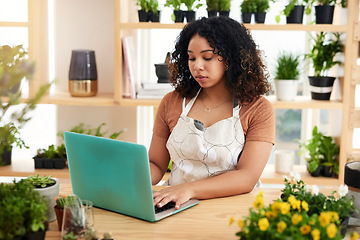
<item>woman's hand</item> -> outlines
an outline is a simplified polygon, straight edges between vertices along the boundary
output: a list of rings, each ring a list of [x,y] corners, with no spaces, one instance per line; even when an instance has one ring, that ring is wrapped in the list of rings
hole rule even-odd
[[[170,202],[175,202],[175,209],[179,209],[181,204],[185,203],[186,202],[192,198],[192,191],[188,183],[184,183],[178,185],[167,187],[153,193],[154,199],[154,205],[156,205],[159,207],[161,207]]]

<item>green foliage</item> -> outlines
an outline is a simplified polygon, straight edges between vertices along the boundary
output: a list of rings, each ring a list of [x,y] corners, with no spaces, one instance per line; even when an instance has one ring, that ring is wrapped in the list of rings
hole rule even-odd
[[[332,168],[331,170],[336,174],[340,173],[339,172],[339,165],[337,157],[339,153],[339,146],[334,142],[333,138],[329,136],[325,136],[323,133],[319,132],[317,126],[314,126],[312,133],[312,138],[307,141],[300,144],[300,148],[299,155],[307,155],[306,160],[309,164],[308,168],[310,172],[314,172],[318,167],[320,165],[328,166]]]
[[[40,158],[50,159],[59,158],[66,158],[66,152],[65,145],[63,144],[60,145],[56,147],[55,145],[49,145],[48,148],[38,149],[36,154],[35,157]]]
[[[174,11],[180,10],[180,9],[182,2],[181,0],[166,0],[165,5],[163,6],[167,7],[171,7]]]
[[[70,196],[64,195],[60,195],[54,200],[56,200],[56,204],[58,208],[63,209],[64,209],[65,206],[73,206],[77,204],[80,199],[75,195],[68,195]]]
[[[6,96],[6,98],[0,98],[0,166],[2,161],[2,154],[6,151],[10,151],[14,143],[21,148],[23,147],[28,148],[23,140],[21,139],[19,129],[32,118],[28,116],[29,112],[35,109],[37,104],[50,88],[51,84],[46,84],[39,89],[35,96],[26,100],[25,104],[20,107],[21,99],[21,90],[19,87],[22,79],[31,80],[35,70],[35,64],[32,62],[28,62],[27,53],[22,45],[12,47],[5,45],[0,47],[0,96]],[[11,111],[13,110],[12,106],[18,106],[18,111]]]
[[[39,176],[39,174],[35,175],[31,175],[24,179],[22,181],[30,183],[30,184],[36,188],[43,188],[47,187],[47,186],[55,183],[55,181],[51,179],[51,175],[47,176]]]
[[[140,10],[144,10],[146,12],[152,11],[153,13],[157,14],[158,8],[158,0],[136,0],[136,5],[139,6]]]
[[[210,11],[218,11],[219,9],[219,0],[206,0],[207,10]]]
[[[193,11],[201,7],[202,5],[203,4],[199,3],[199,0],[181,0],[182,2],[183,3],[184,3],[187,8],[188,11]]]
[[[231,0],[219,0],[219,11],[230,11],[231,4]]]
[[[311,13],[313,5],[314,0],[289,0],[288,3],[283,10],[280,11],[279,15],[276,16],[275,19],[278,24],[280,21],[280,16],[282,15],[286,15],[284,16],[288,17],[295,6],[304,6],[305,8],[305,14],[309,15]]]
[[[256,6],[256,12],[260,13],[264,13],[268,10],[270,6],[269,4],[269,0],[252,0],[255,2]]]
[[[46,213],[47,209],[46,200],[38,192],[33,190],[34,187],[29,183],[24,181],[16,182],[10,184],[4,183],[0,183],[0,234],[0,239],[12,239],[23,236],[27,233],[32,232],[43,231],[46,227],[45,225],[47,220]]]
[[[108,131],[102,131],[102,127],[106,125],[105,123],[101,123],[100,125],[95,128],[93,128],[90,126],[83,123],[81,123],[68,130],[71,132],[90,135],[101,137],[106,137],[108,133]],[[114,139],[118,138],[119,135],[125,131],[127,130],[125,129],[113,133],[107,136],[109,137],[107,138]],[[60,135],[63,139],[63,133],[61,133],[57,134]]]
[[[336,54],[344,52],[343,51],[344,46],[340,39],[340,33],[333,33],[334,38],[326,40],[326,33],[322,32],[317,34],[315,38],[313,38],[314,43],[309,54],[306,54],[305,57],[311,59],[315,71],[314,76],[317,77],[322,76],[326,76],[328,70],[329,70],[336,65],[343,63],[340,61],[334,61]]]
[[[275,79],[298,79],[299,77],[300,72],[299,67],[299,60],[300,56],[299,55],[295,55],[290,52],[283,52],[278,56],[277,61]]]
[[[243,0],[241,4],[240,5],[242,14],[243,13],[252,13],[256,12],[256,2],[252,0]]]

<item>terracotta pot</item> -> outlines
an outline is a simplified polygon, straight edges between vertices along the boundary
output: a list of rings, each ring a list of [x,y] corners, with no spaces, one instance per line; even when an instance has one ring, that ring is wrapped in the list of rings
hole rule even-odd
[[[61,208],[60,208],[56,205],[55,204],[54,209],[56,216],[58,226],[58,230],[61,231],[63,219],[63,214],[64,210]]]

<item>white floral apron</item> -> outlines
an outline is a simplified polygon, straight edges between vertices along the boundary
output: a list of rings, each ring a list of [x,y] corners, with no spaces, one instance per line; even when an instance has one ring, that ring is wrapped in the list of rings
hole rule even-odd
[[[174,185],[186,182],[202,179],[235,169],[238,161],[239,156],[244,146],[245,138],[239,116],[240,107],[238,105],[233,108],[233,116],[222,120],[206,128],[204,127],[202,122],[187,116],[195,101],[200,91],[185,107],[185,97],[183,103],[183,111],[167,142],[166,146],[170,154],[172,162],[172,170],[166,185]]]

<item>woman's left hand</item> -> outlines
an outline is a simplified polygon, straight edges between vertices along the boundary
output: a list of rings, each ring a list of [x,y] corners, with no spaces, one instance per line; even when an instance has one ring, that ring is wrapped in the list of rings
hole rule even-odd
[[[175,209],[179,209],[181,204],[182,204],[186,202],[192,198],[192,192],[190,188],[187,183],[183,183],[183,184],[176,185],[164,188],[160,190],[153,193],[154,201],[154,205],[156,205],[159,207],[161,207],[170,202],[175,202]]]

